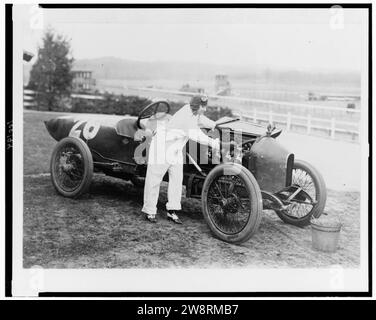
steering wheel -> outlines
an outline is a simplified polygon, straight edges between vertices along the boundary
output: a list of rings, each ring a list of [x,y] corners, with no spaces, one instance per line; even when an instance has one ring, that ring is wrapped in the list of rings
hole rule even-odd
[[[170,106],[168,102],[164,100],[159,100],[161,101],[157,101],[150,104],[144,108],[143,108],[139,114],[136,124],[139,129],[142,129],[140,122],[141,120],[149,118],[153,116],[157,119],[158,117],[162,118],[163,117],[170,112]],[[161,113],[161,116],[157,116],[158,113]],[[164,111],[159,111],[162,110],[165,108],[167,109]]]

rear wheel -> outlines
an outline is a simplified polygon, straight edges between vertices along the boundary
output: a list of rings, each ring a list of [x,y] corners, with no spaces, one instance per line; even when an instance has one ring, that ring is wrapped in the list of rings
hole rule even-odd
[[[81,195],[87,191],[91,182],[93,174],[93,162],[92,155],[88,147],[84,141],[78,138],[72,137],[66,137],[58,143],[53,151],[50,164],[51,177],[53,185],[58,192],[64,196],[73,198]]]
[[[295,160],[292,173],[292,186],[295,186],[295,191],[298,192],[293,198],[285,210],[276,210],[277,215],[285,222],[294,225],[301,227],[309,225],[312,217],[318,218],[324,210],[327,194],[325,183],[321,175],[313,166],[306,162],[301,160]],[[291,196],[291,192],[281,192],[278,196],[282,201],[287,200]],[[298,191],[300,187],[301,192]]]
[[[202,193],[202,210],[206,221],[213,234],[218,238],[224,241],[232,243],[243,243],[252,237],[257,230],[261,221],[262,215],[262,198],[260,189],[258,183],[251,173],[247,169],[240,165],[232,164],[223,164],[215,167],[209,174],[204,183]]]

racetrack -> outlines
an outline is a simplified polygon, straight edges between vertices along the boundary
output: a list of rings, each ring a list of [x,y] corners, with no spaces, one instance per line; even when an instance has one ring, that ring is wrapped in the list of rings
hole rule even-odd
[[[356,172],[348,175],[344,182],[337,183],[336,175],[350,162],[352,166],[357,166],[356,158],[348,157],[335,168],[328,164],[323,157],[308,159],[302,156],[310,153],[321,154],[308,136],[294,137],[283,133],[279,139],[302,159],[310,161],[322,172],[329,188],[326,212],[331,215],[339,215],[343,224],[338,252],[332,254],[322,253],[311,248],[311,235],[310,226],[303,229],[284,224],[273,212],[265,212],[258,232],[252,239],[241,245],[233,245],[214,239],[201,214],[200,202],[192,199],[183,199],[181,218],[184,225],[175,225],[166,220],[164,206],[166,199],[166,184],[162,188],[159,206],[159,220],[157,224],[146,223],[140,213],[142,205],[143,190],[137,188],[125,181],[96,174],[89,193],[79,199],[63,198],[55,192],[49,177],[49,158],[56,142],[50,137],[42,121],[52,118],[54,114],[38,112],[24,112],[24,267],[28,268],[36,265],[48,268],[112,268],[225,267],[319,267],[335,265],[346,267],[355,267],[359,265],[359,191],[343,191],[357,189],[356,181],[359,177]],[[341,155],[340,151],[333,150],[336,145],[346,149],[357,148],[356,144],[348,143],[344,146],[334,142],[329,149],[333,155]],[[299,143],[309,146],[305,149]],[[324,144],[320,138],[321,149]],[[329,158],[328,163],[336,159]],[[325,171],[331,171],[329,176]]]
[[[281,136],[277,138],[286,148],[294,153],[296,159],[300,159],[308,161],[317,168],[324,177],[327,187],[334,190],[355,191],[360,191],[361,187],[361,148],[360,144],[328,139],[288,132],[288,133],[282,132]]]

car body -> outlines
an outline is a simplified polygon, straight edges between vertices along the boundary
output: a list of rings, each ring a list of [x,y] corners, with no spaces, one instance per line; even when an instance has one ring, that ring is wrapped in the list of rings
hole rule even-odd
[[[319,172],[305,161],[294,160],[294,155],[279,144],[277,138],[283,130],[270,127],[266,128],[259,125],[234,118],[223,118],[218,120],[215,132],[202,128],[210,136],[217,137],[222,141],[236,140],[235,147],[223,149],[221,154],[215,154],[210,148],[189,140],[185,148],[184,183],[187,197],[201,199],[204,217],[213,233],[222,240],[234,243],[240,243],[249,239],[256,231],[261,220],[261,212],[265,209],[273,210],[286,222],[301,226],[307,225],[312,216],[317,217],[323,212],[326,199],[326,191],[325,184]],[[167,101],[157,101],[141,110],[139,117],[92,114],[72,114],[51,119],[45,123],[47,130],[58,143],[51,158],[51,175],[54,186],[60,194],[70,197],[77,197],[88,190],[93,172],[98,171],[141,185],[147,169],[147,154],[150,140],[141,134],[146,129],[142,123],[146,118],[150,128],[155,129],[157,124],[167,123],[169,118],[169,105]],[[297,170],[310,178],[309,183],[314,186],[312,192],[303,186],[304,182],[294,181]],[[291,214],[296,206],[309,206],[304,215]],[[160,112],[163,107],[168,110]],[[65,181],[72,181],[70,185]]]

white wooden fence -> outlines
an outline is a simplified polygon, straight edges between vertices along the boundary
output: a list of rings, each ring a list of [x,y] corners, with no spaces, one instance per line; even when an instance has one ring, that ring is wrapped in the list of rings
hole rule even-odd
[[[237,111],[234,112],[235,115],[240,117],[243,120],[250,121],[254,123],[261,124],[274,123],[288,131],[305,133],[309,135],[317,135],[326,136],[334,139],[338,138],[339,139],[358,141],[359,137],[359,125],[357,122],[341,121],[333,117],[328,119],[313,117],[311,115],[303,116],[295,115],[290,112],[286,113],[276,113],[272,111],[266,112],[261,112],[254,108],[253,112],[246,113]]]
[[[35,92],[32,90],[24,89],[23,92],[23,101],[24,107],[31,107],[35,105],[34,99],[35,97]]]
[[[360,110],[356,109],[348,109],[292,102],[283,102],[226,96],[209,96],[215,104],[220,104],[227,105],[232,108],[234,114],[240,117],[244,120],[262,124],[273,123],[287,131],[303,133],[310,135],[317,135],[337,139],[355,141],[359,141],[360,123]],[[180,101],[185,99],[189,100],[189,96],[195,94],[184,92],[145,88],[124,88],[123,93],[134,94],[148,98],[159,97],[163,97],[170,100]],[[24,89],[24,106],[29,107],[34,105],[35,91]],[[103,99],[103,96],[84,95],[72,94],[73,97],[85,99]],[[241,108],[245,104],[247,108]]]
[[[35,105],[35,96],[36,92],[32,90],[26,89],[24,89],[23,92],[23,103],[24,107],[31,107]],[[76,98],[92,100],[102,100],[104,99],[103,96],[99,95],[83,94],[72,93],[71,96],[72,98]]]
[[[209,95],[210,101],[214,104],[229,106],[235,115],[239,116],[244,120],[251,121],[255,123],[266,124],[272,122],[288,131],[320,136],[337,139],[359,142],[360,109],[350,109],[296,102],[289,102],[227,96]],[[195,95],[195,93],[184,92],[151,88],[128,88],[123,89],[128,93],[150,98],[157,97],[163,97],[174,101],[189,100],[190,95]]]

